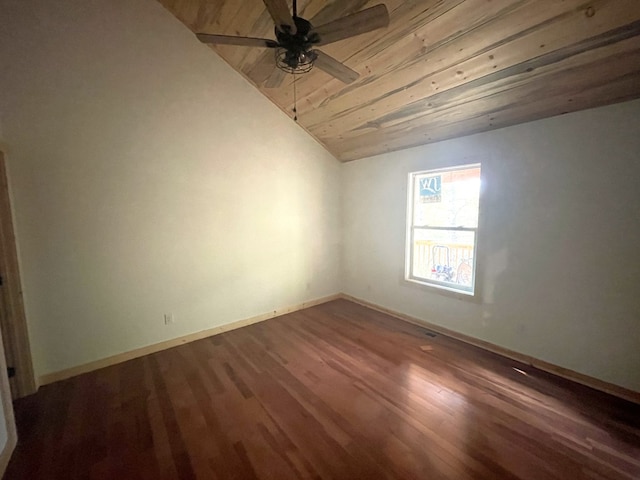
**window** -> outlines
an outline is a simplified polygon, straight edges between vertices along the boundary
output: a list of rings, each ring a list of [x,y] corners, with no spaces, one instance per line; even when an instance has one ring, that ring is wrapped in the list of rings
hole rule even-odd
[[[418,283],[470,295],[474,295],[475,283],[476,256],[480,187],[480,164],[445,169],[417,172],[409,174],[408,203],[408,223],[406,261],[406,279]]]

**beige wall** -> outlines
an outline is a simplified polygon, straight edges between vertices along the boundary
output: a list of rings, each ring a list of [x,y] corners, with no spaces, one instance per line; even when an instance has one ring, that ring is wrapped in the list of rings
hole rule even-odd
[[[0,0],[0,9],[12,22],[0,22],[0,109],[11,179],[26,307],[37,376],[339,292],[340,218],[339,214],[339,163],[204,45],[156,2],[151,0]],[[163,313],[174,313],[176,324],[164,326]]]
[[[344,164],[344,290],[348,294],[448,328],[640,392],[640,188],[640,101],[636,101],[559,117]],[[474,162],[482,162],[483,188],[478,252],[480,292],[477,303],[455,299],[403,281],[407,178],[408,172]]]

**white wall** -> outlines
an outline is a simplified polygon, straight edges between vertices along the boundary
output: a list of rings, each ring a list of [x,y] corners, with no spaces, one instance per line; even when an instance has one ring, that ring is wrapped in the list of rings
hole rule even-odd
[[[1,144],[7,147],[26,306],[36,373],[40,375],[344,290],[349,294],[634,390],[640,390],[640,265],[636,245],[640,243],[640,206],[636,181],[640,173],[640,102],[634,102],[570,115],[341,165],[192,35],[154,0],[0,0],[0,12],[12,21],[0,22],[0,82]],[[407,284],[403,279],[407,172],[414,170],[482,161],[485,189],[479,248],[481,293],[478,303],[458,300]],[[161,318],[166,311],[176,314],[177,323],[165,327]]]
[[[12,186],[26,307],[36,374],[42,375],[140,347],[339,292],[340,241],[339,186],[340,164],[328,153],[205,46],[155,0],[0,0],[0,10],[9,21],[0,23],[0,107]],[[164,312],[175,313],[177,323],[166,327],[162,321]]]
[[[344,164],[344,292],[377,304],[606,381],[640,391],[640,146],[640,101],[636,101],[549,119]],[[483,188],[478,252],[480,293],[478,302],[457,299],[403,282],[407,180],[407,172],[473,162],[482,162]]]

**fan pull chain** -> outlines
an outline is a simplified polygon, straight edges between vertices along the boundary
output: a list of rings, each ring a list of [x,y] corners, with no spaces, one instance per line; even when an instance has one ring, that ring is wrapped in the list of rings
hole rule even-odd
[[[294,121],[298,122],[296,121],[298,120],[297,113],[297,100],[296,83],[297,77],[298,76],[294,75],[293,83],[294,103],[293,111],[294,115]]]

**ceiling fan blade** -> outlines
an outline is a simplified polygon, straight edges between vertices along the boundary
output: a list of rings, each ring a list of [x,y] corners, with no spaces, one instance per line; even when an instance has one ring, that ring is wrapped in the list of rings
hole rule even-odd
[[[347,84],[351,83],[359,77],[358,73],[324,52],[317,50],[312,50],[317,56],[313,64],[315,66],[341,81]]]
[[[296,26],[286,0],[263,0],[276,26],[279,30],[283,31],[288,27],[289,33],[294,34],[297,32]]]
[[[250,37],[245,37],[221,35],[201,33],[197,33],[196,36],[201,42],[206,44],[247,46],[271,48],[275,48],[279,45],[275,40]]]
[[[323,25],[337,19],[357,12],[365,8],[369,1],[370,0],[350,0],[346,1],[341,1],[328,3],[317,12],[313,17],[309,19],[312,25]]]
[[[265,82],[264,85],[265,88],[278,88],[282,83],[287,75],[288,74],[279,68],[275,68]]]
[[[273,51],[267,50],[261,54],[248,70],[243,70],[247,77],[257,85],[262,85],[273,73],[276,68]]]
[[[319,38],[319,42],[313,42],[317,45],[325,45],[347,38],[388,26],[389,22],[389,16],[387,8],[383,3],[331,22],[313,29],[309,35],[317,34]]]

